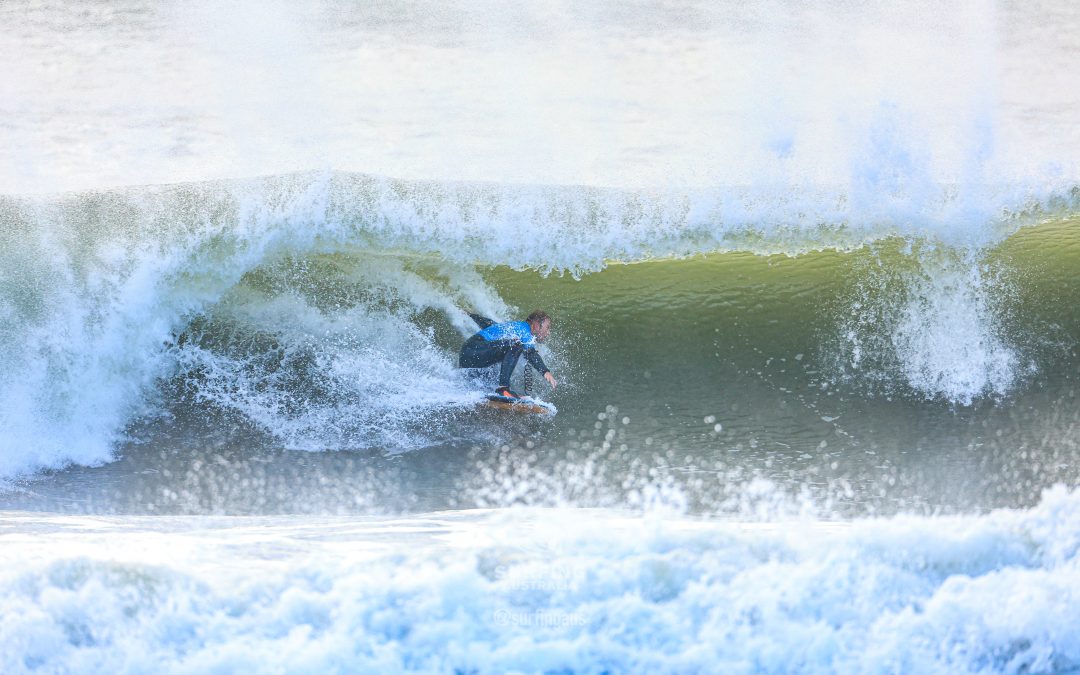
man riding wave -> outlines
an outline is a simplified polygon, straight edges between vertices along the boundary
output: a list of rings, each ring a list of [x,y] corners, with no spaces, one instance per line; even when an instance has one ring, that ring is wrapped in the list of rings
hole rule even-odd
[[[498,323],[485,317],[470,313],[471,317],[482,329],[465,341],[460,353],[459,366],[463,368],[485,368],[501,362],[499,381],[496,393],[502,396],[516,398],[520,396],[509,388],[511,376],[520,356],[524,355],[528,363],[540,373],[553,389],[558,385],[536,349],[537,344],[546,339],[550,332],[551,318],[543,311],[537,310],[529,314],[525,321],[507,322]]]

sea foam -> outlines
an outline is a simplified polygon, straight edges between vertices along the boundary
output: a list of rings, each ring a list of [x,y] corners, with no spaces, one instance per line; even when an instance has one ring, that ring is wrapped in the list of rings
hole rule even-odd
[[[435,513],[392,519],[197,518],[185,519],[57,517],[44,514],[9,514],[1,548],[0,601],[4,607],[0,667],[7,673],[74,671],[201,672],[214,669],[294,672],[570,671],[731,672],[1059,672],[1080,666],[1078,568],[1080,502],[1072,491],[1054,489],[1028,511],[999,511],[981,516],[875,519],[836,524],[822,521],[722,522],[602,510],[520,509]]]

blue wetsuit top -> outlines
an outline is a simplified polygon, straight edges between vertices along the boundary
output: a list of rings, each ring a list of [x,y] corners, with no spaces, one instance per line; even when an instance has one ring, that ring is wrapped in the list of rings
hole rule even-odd
[[[537,345],[528,323],[524,321],[495,323],[480,331],[478,335],[488,342],[520,343],[524,350],[527,361],[542,374],[549,370],[535,350]]]
[[[524,321],[496,323],[478,332],[485,340],[490,342],[503,341],[520,342],[524,348],[536,348],[536,343],[528,323]]]

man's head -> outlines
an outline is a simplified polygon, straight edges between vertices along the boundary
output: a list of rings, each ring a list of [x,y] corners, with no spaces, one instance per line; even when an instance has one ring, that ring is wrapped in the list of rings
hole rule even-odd
[[[535,310],[529,314],[526,320],[530,327],[531,332],[537,341],[543,341],[550,334],[551,320],[547,313],[541,310]]]

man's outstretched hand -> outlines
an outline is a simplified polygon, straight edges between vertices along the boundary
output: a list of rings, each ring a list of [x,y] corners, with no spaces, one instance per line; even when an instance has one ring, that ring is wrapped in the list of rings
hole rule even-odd
[[[553,390],[557,387],[557,383],[555,379],[552,375],[550,371],[544,373],[544,378],[549,384]]]

